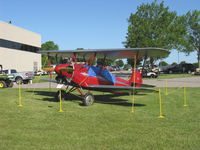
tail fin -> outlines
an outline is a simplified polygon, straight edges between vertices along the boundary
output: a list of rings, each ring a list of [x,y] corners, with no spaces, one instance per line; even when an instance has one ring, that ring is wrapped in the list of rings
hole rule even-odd
[[[142,77],[142,73],[141,75],[140,71],[132,71],[132,75],[129,81],[129,82],[133,87],[134,85],[137,87],[141,87],[142,82],[143,84]],[[135,80],[134,78],[135,76]],[[135,84],[134,83],[135,81]]]

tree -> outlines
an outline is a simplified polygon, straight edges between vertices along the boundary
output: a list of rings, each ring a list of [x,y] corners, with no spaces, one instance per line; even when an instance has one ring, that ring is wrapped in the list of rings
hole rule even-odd
[[[127,59],[127,64],[128,64],[133,67],[134,67],[134,58],[132,59]],[[142,59],[141,58],[136,60],[136,65],[138,65],[136,66],[141,65]]]
[[[85,62],[85,59],[83,58],[77,58],[77,61],[80,62]],[[84,48],[78,48],[75,50],[84,50]]]
[[[169,64],[167,62],[163,61],[162,60],[159,64],[159,66],[167,66]]]
[[[124,66],[124,62],[120,59],[118,60],[116,60],[115,63],[117,67],[123,67]]]
[[[41,45],[41,50],[58,50],[59,48],[59,46],[52,41],[48,41],[44,43]],[[43,67],[47,66],[48,63],[47,60],[48,59],[46,55],[42,55],[42,65]],[[56,62],[56,58],[50,56],[49,58],[51,63],[51,64],[55,64]]]
[[[174,66],[177,65],[177,64],[178,63],[174,62],[170,65]]]
[[[190,11],[185,15],[187,31],[187,35],[185,37],[185,41],[187,41],[183,46],[182,51],[188,53],[192,52],[193,51],[197,51],[198,66],[200,67],[200,11],[196,10],[192,11]]]
[[[97,61],[97,65],[106,66],[111,66],[113,64],[114,60],[112,59],[105,59],[105,60],[102,58],[98,58]]]
[[[129,64],[125,64],[124,66],[124,70],[128,70],[131,69],[131,65]]]
[[[126,40],[124,44],[126,48],[143,47],[157,47],[169,49],[176,48],[178,48],[182,41],[183,40],[181,40],[186,31],[183,19],[185,17],[178,17],[175,11],[169,11],[169,8],[164,6],[164,1],[159,4],[155,1],[150,4],[144,4],[140,5],[137,9],[137,11],[134,15],[132,12],[128,20],[129,25],[128,26],[128,30],[126,38]]]
[[[198,63],[193,63],[193,64],[196,70],[197,67],[198,69]]]
[[[188,62],[184,61],[181,61],[180,64],[186,64]]]

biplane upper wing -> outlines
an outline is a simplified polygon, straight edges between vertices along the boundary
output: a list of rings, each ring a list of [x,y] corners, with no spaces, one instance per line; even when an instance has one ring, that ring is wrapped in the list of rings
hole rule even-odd
[[[144,91],[145,93],[148,92],[156,92],[158,91],[152,88],[139,87],[125,86],[121,86],[105,85],[90,85],[85,89],[90,90],[96,91],[109,92],[125,92],[129,93],[133,91],[142,92]]]
[[[77,59],[78,58],[87,58],[91,56],[92,55],[96,54],[96,57],[99,58],[103,58],[105,57],[117,59],[118,58],[132,58],[135,56],[137,56],[137,58],[148,57],[152,57],[156,58],[160,56],[168,56],[170,52],[168,50],[160,48],[153,48],[149,47],[151,48],[129,48],[111,49],[93,49],[75,50],[59,50],[53,51],[55,50],[47,51],[40,51],[37,53],[45,54],[51,56],[72,57],[71,56],[75,55]]]

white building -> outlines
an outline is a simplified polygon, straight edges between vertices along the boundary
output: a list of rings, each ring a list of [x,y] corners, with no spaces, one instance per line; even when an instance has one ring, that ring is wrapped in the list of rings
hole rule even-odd
[[[37,54],[36,51],[40,49],[41,45],[41,35],[38,34],[10,24],[0,21],[0,64],[4,66],[2,67],[5,69],[15,69],[20,72],[23,71],[31,71],[40,70],[41,68],[41,54]]]

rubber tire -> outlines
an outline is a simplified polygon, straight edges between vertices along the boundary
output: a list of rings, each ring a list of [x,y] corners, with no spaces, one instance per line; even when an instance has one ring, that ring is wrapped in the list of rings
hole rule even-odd
[[[29,82],[29,80],[25,80],[24,79],[23,84],[28,84]]]
[[[61,100],[64,101],[65,100],[67,95],[65,91],[63,90],[61,90]],[[60,102],[60,91],[57,91],[55,95],[55,100],[56,102]]]
[[[14,84],[13,84],[12,80],[7,86],[10,88],[12,88]]]
[[[155,78],[155,75],[151,74],[150,78],[151,76],[151,78]]]
[[[20,85],[21,84],[23,83],[23,79],[20,77],[16,77],[15,81],[18,85],[20,81]]]
[[[89,106],[93,104],[94,102],[94,96],[90,93],[86,93],[83,98],[83,105],[85,106]]]
[[[174,72],[171,70],[169,70],[169,74],[172,74]]]
[[[4,81],[0,81],[0,88],[6,88],[7,86],[5,82]]]

